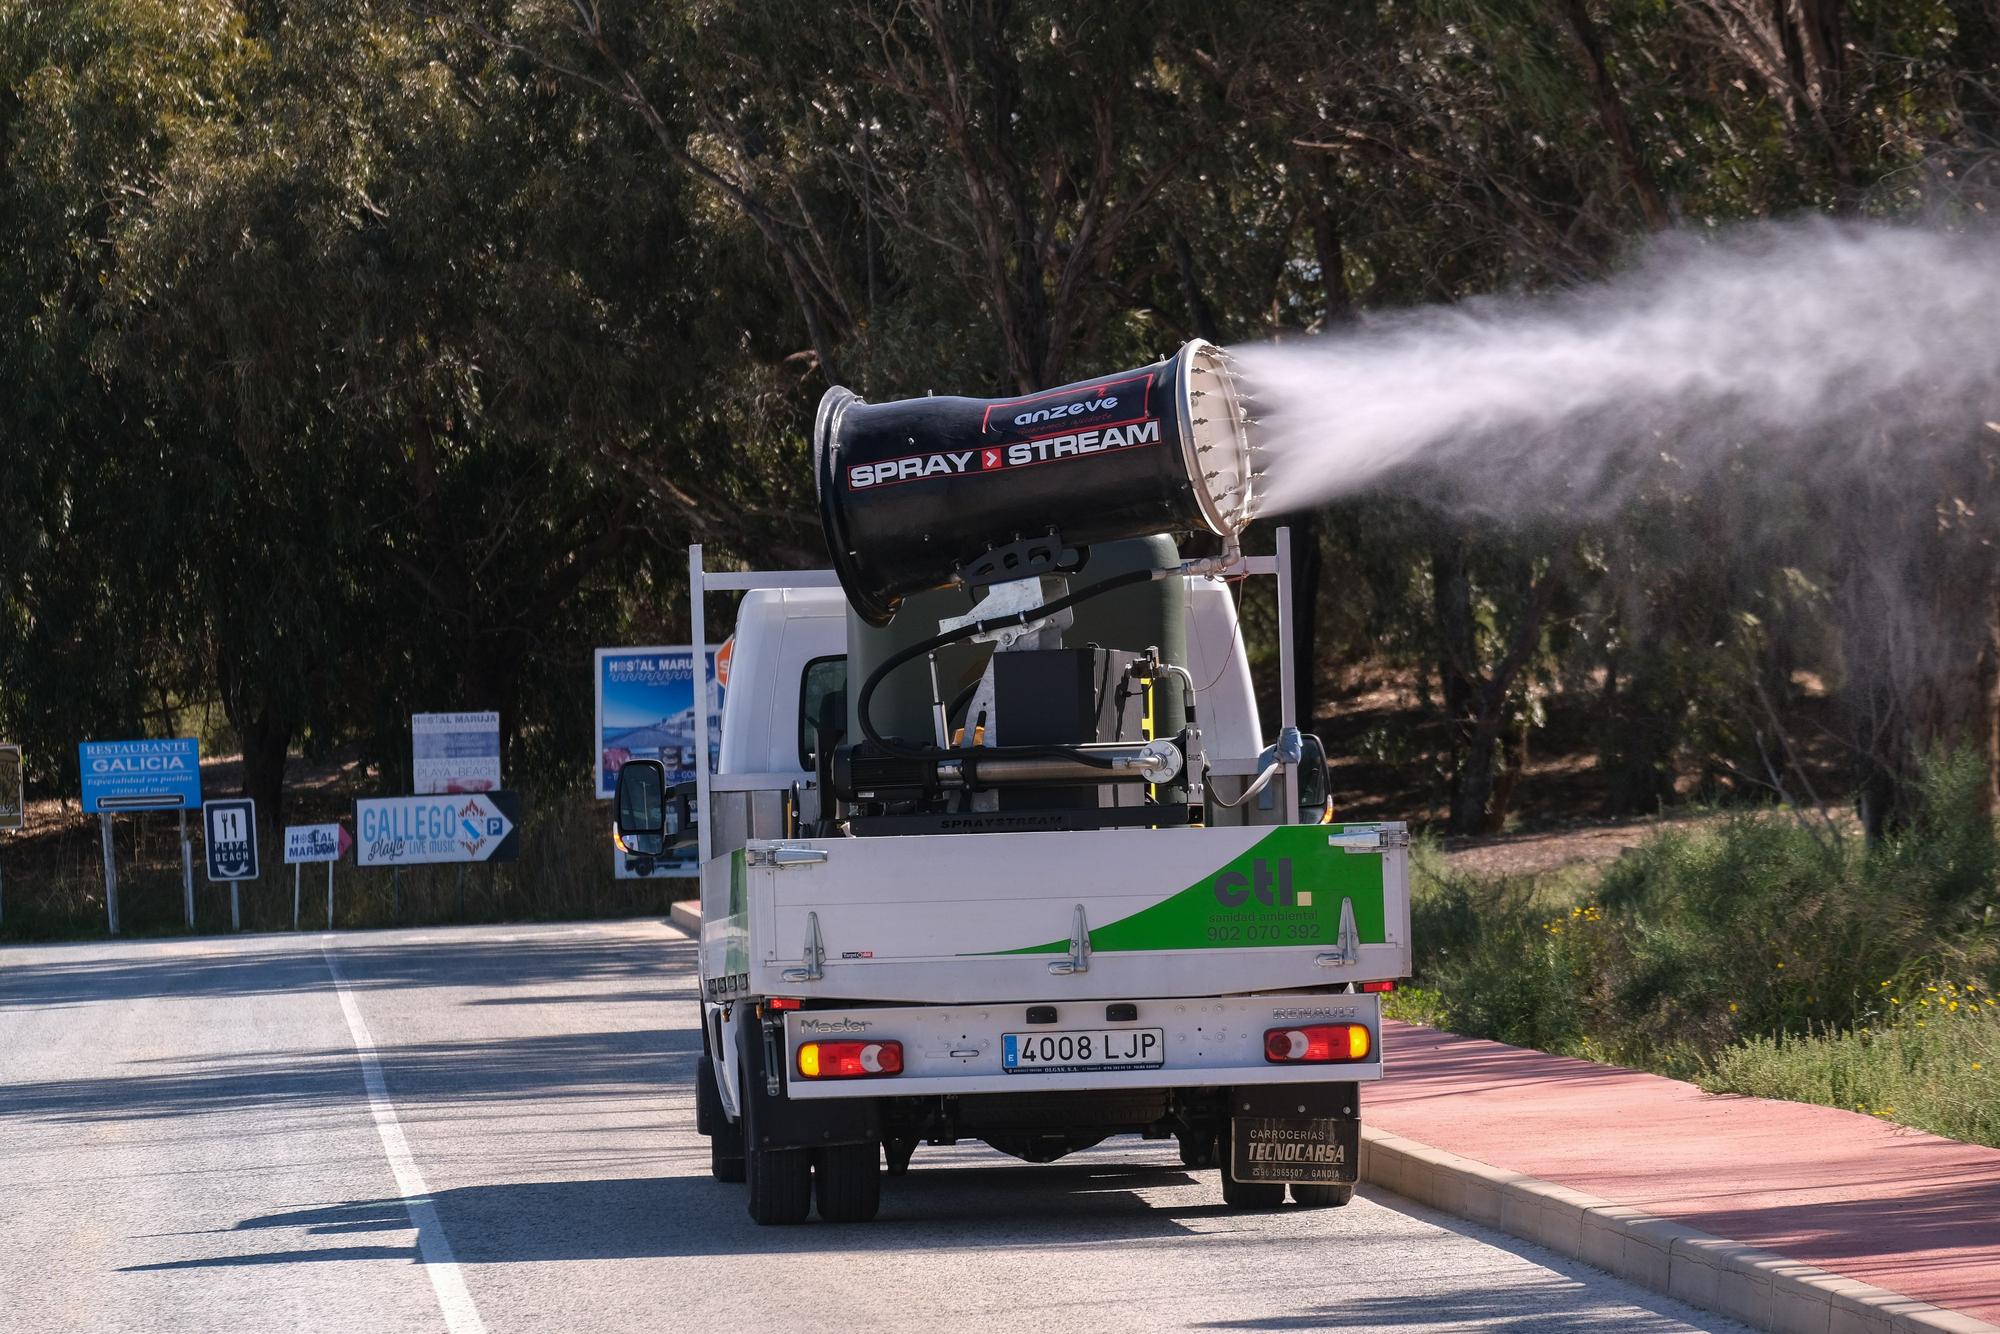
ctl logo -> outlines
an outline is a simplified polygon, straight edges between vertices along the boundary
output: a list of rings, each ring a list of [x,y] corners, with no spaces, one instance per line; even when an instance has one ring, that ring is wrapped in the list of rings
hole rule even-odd
[[[1259,858],[1253,860],[1250,874],[1226,872],[1215,877],[1212,888],[1219,904],[1228,907],[1246,906],[1253,894],[1257,901],[1267,906],[1297,907],[1311,905],[1310,892],[1298,892],[1294,890],[1291,858],[1278,858],[1274,862]]]

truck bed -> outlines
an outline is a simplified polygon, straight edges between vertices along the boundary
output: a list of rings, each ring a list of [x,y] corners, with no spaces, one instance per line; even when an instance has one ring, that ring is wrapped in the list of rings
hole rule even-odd
[[[1401,823],[970,834],[940,839],[858,838],[753,842],[703,867],[702,975],[709,999],[775,995],[843,1000],[956,1004],[1067,999],[1244,995],[1407,976],[1411,968],[1407,836]]]

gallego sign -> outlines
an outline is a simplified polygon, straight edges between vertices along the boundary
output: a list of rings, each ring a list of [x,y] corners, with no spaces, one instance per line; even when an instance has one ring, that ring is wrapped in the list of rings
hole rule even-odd
[[[202,806],[198,739],[192,738],[80,743],[79,747],[82,807],[85,814],[148,810],[195,809]]]
[[[359,866],[388,866],[432,863],[510,861],[518,859],[519,796],[511,791],[359,800],[356,804],[356,859]]]

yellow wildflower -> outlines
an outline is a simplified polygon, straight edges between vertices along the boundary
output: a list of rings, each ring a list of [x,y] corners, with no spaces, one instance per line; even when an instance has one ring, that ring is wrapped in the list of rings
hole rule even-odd
[[[1730,1012],[1733,1014],[1738,1012],[1738,1006],[1736,1002],[1731,1002],[1728,1007]]]

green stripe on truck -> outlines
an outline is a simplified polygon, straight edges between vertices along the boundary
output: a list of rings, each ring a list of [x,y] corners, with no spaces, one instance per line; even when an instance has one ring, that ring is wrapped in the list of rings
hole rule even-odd
[[[1330,946],[1338,944],[1343,899],[1350,902],[1360,943],[1385,944],[1384,857],[1377,852],[1355,853],[1327,844],[1341,826],[1277,826],[1241,855],[1170,897],[1118,920],[1089,928],[1093,951],[1118,952],[1219,948]],[[978,952],[982,955],[1066,954],[1071,942],[1066,938],[1014,950]]]

